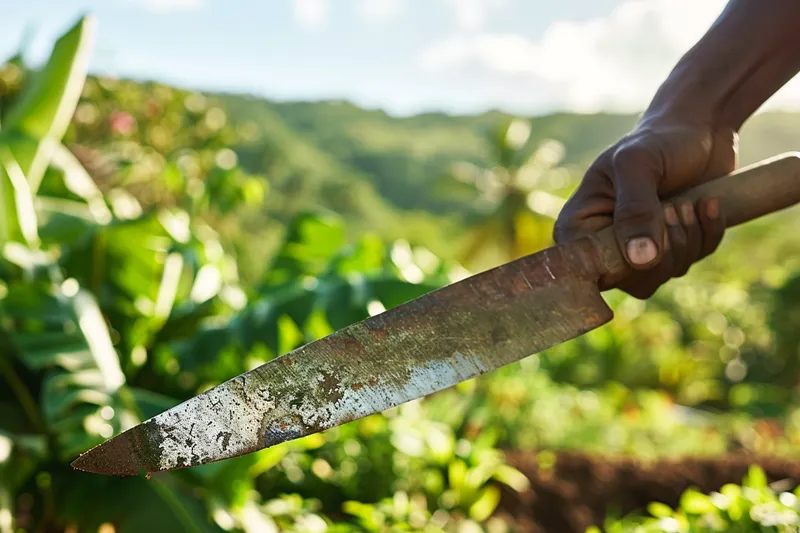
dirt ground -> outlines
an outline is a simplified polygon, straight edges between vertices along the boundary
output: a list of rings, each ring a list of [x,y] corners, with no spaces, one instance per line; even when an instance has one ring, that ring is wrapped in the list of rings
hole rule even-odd
[[[608,511],[618,515],[644,509],[649,502],[658,501],[675,507],[682,492],[691,487],[707,492],[717,490],[727,483],[740,483],[752,463],[762,466],[771,483],[784,481],[787,487],[793,488],[800,483],[800,462],[776,458],[760,458],[743,455],[731,455],[718,458],[690,458],[654,462],[649,464],[626,458],[611,459],[570,452],[556,454],[555,466],[550,470],[540,470],[535,453],[509,452],[507,456],[510,463],[524,473],[531,480],[531,489],[522,495],[505,490],[497,515],[509,520],[520,533],[583,533],[591,525],[601,525]]]

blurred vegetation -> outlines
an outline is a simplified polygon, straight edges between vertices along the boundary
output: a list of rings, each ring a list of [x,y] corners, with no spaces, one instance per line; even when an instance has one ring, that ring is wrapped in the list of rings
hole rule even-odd
[[[790,490],[783,489],[778,486],[768,485],[764,470],[754,465],[743,480],[741,486],[727,483],[717,492],[704,494],[690,488],[682,494],[678,509],[673,509],[659,502],[648,505],[649,517],[633,515],[618,521],[610,520],[604,525],[607,533],[653,533],[657,532],[696,533],[731,532],[790,533],[800,528],[800,506],[798,502],[800,487]],[[600,529],[594,526],[586,533],[600,533]]]
[[[570,449],[641,456],[714,455],[733,450],[792,455],[800,439],[798,402],[800,294],[798,220],[790,211],[731,231],[719,252],[644,303],[614,292],[606,295],[618,315],[613,323],[574,341],[427,398],[325,432],[236,459],[144,479],[114,479],[71,471],[69,462],[91,446],[217,384],[317,338],[475,272],[548,246],[554,217],[590,159],[633,124],[633,116],[563,114],[527,119],[492,112],[468,118],[434,114],[399,119],[342,102],[277,103],[246,96],[202,94],[161,85],[87,75],[94,21],[86,17],[61,38],[42,69],[29,69],[20,53],[0,69],[0,440],[0,532],[149,531],[444,532],[511,531],[495,514],[503,490],[527,490],[528,479],[505,463],[502,449],[536,450],[547,469],[547,450]],[[745,163],[791,148],[790,114],[755,117],[741,136]],[[672,519],[682,528],[700,514],[733,521],[697,495],[678,512],[654,506],[656,520]],[[795,504],[758,486],[722,493],[752,515],[753,488],[766,506]]]

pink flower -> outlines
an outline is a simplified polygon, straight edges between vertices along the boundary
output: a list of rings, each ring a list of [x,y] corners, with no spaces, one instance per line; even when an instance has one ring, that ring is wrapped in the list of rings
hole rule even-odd
[[[130,135],[136,126],[136,120],[131,114],[123,111],[114,111],[110,117],[109,122],[112,132],[124,135]]]

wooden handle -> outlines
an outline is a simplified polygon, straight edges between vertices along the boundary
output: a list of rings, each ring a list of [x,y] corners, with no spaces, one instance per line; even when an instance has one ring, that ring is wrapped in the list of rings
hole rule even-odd
[[[705,196],[712,196],[718,198],[721,212],[725,218],[726,227],[732,227],[762,216],[790,207],[800,202],[800,152],[789,152],[761,161],[668,198],[665,202],[677,203],[683,200],[689,200],[693,203]],[[604,272],[600,284],[602,290],[614,287],[618,282],[634,272],[625,260],[619,247],[614,232],[612,225],[594,234],[593,238],[601,248],[603,259],[602,271]]]

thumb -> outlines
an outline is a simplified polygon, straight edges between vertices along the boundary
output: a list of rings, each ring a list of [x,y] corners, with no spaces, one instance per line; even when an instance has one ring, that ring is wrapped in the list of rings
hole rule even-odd
[[[614,171],[614,183],[616,195],[616,202],[614,216],[614,226],[619,246],[631,267],[635,269],[648,269],[656,265],[662,257],[664,245],[665,225],[660,201],[658,195],[659,178],[652,165],[645,164],[641,159],[615,158]]]

